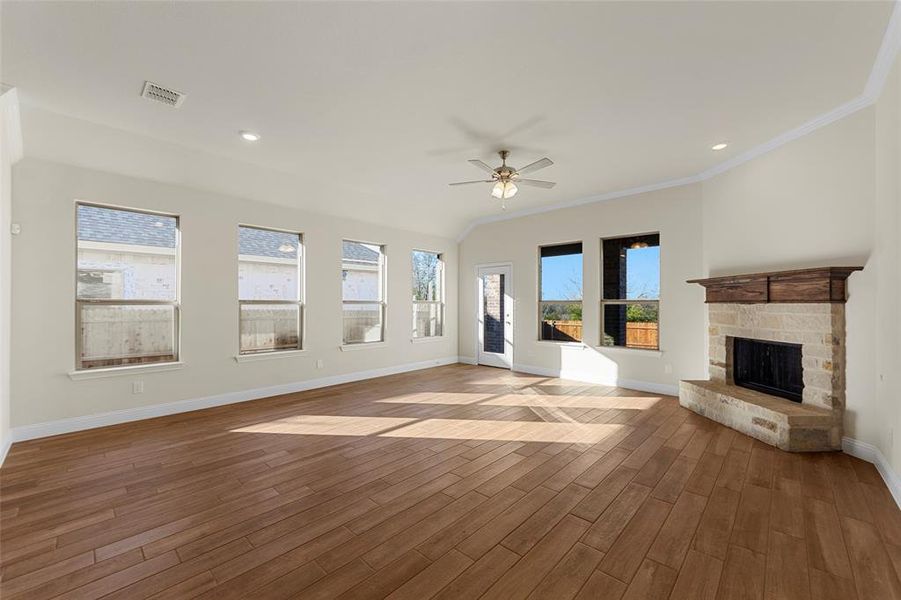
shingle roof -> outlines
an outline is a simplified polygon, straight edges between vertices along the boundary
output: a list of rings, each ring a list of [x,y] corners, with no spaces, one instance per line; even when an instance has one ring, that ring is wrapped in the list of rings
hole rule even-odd
[[[378,263],[379,253],[363,244],[358,242],[345,241],[343,243],[343,259],[346,261],[352,261],[376,264]]]
[[[78,205],[78,239],[88,241],[174,248],[176,241],[176,219],[172,217],[86,205]],[[294,234],[248,227],[239,227],[239,254],[279,258],[295,258],[297,254],[298,236]],[[280,250],[285,245],[289,245],[294,249],[288,253]]]
[[[86,205],[77,205],[78,240],[175,248],[176,242],[176,219],[172,217]]]
[[[241,226],[239,230],[239,254],[246,255],[294,259],[297,255],[298,235],[289,233]],[[290,246],[293,250],[289,252],[285,252],[279,249],[283,246]]]

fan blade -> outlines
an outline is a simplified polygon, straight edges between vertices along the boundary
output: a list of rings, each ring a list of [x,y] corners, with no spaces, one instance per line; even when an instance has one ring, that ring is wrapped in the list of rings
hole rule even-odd
[[[549,189],[554,187],[557,184],[554,182],[530,179],[522,179],[518,178],[513,181],[517,184],[522,184]]]
[[[539,160],[529,164],[517,170],[518,174],[522,174],[534,171],[550,166],[555,163],[546,157]]]
[[[494,180],[478,180],[474,181],[467,181],[461,182],[449,183],[450,186],[454,186],[471,184],[478,183],[490,183]]]
[[[489,165],[482,161],[477,159],[472,159],[468,161],[468,162],[481,169],[489,173],[494,174],[495,170],[489,166]]]

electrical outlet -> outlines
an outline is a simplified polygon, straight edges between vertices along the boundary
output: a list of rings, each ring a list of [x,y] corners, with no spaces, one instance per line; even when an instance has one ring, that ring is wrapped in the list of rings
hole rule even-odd
[[[672,365],[670,364],[665,364],[664,366],[664,370],[666,374],[671,374],[673,371]]]
[[[316,362],[316,368],[318,369],[322,369],[324,365],[324,363],[322,359],[317,359]]]
[[[132,386],[133,392],[133,394],[142,394],[144,391],[144,383],[141,379],[141,381],[134,381]]]

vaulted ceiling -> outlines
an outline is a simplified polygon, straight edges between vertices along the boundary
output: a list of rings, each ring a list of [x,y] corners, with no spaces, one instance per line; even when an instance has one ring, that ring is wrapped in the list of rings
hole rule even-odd
[[[525,188],[508,204],[514,210],[558,203],[697,174],[861,95],[892,11],[892,2],[369,3],[6,3],[2,4],[2,82],[18,87],[22,104],[35,121],[55,112],[188,148],[187,156],[223,157],[231,170],[273,174],[292,187],[290,194],[270,195],[262,187],[256,199],[452,236],[472,221],[500,212],[499,202],[489,197],[488,186],[447,187],[447,182],[479,178],[480,173],[465,161],[476,157],[493,164],[500,148],[512,150],[510,162],[518,167],[546,155],[557,163],[534,176],[559,182],[553,190]],[[143,81],[151,80],[187,93],[187,99],[178,110],[140,98]],[[46,126],[30,147],[26,118],[25,152],[49,153],[54,129]],[[262,141],[250,145],[236,134],[244,128],[260,132]],[[728,140],[728,149],[713,153],[710,145]],[[222,188],[210,172],[209,188]]]

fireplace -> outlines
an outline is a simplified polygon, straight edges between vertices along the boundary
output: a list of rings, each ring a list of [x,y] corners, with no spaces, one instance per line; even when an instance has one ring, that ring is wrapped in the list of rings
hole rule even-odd
[[[802,345],[745,338],[733,337],[732,368],[733,381],[736,385],[801,403],[804,389],[802,360]]]
[[[695,412],[762,441],[788,451],[824,451],[841,449],[842,442],[845,396],[845,303],[848,276],[862,267],[821,267],[801,270],[731,275],[691,281],[703,285],[708,309],[708,380],[684,380],[680,384],[680,404]]]

